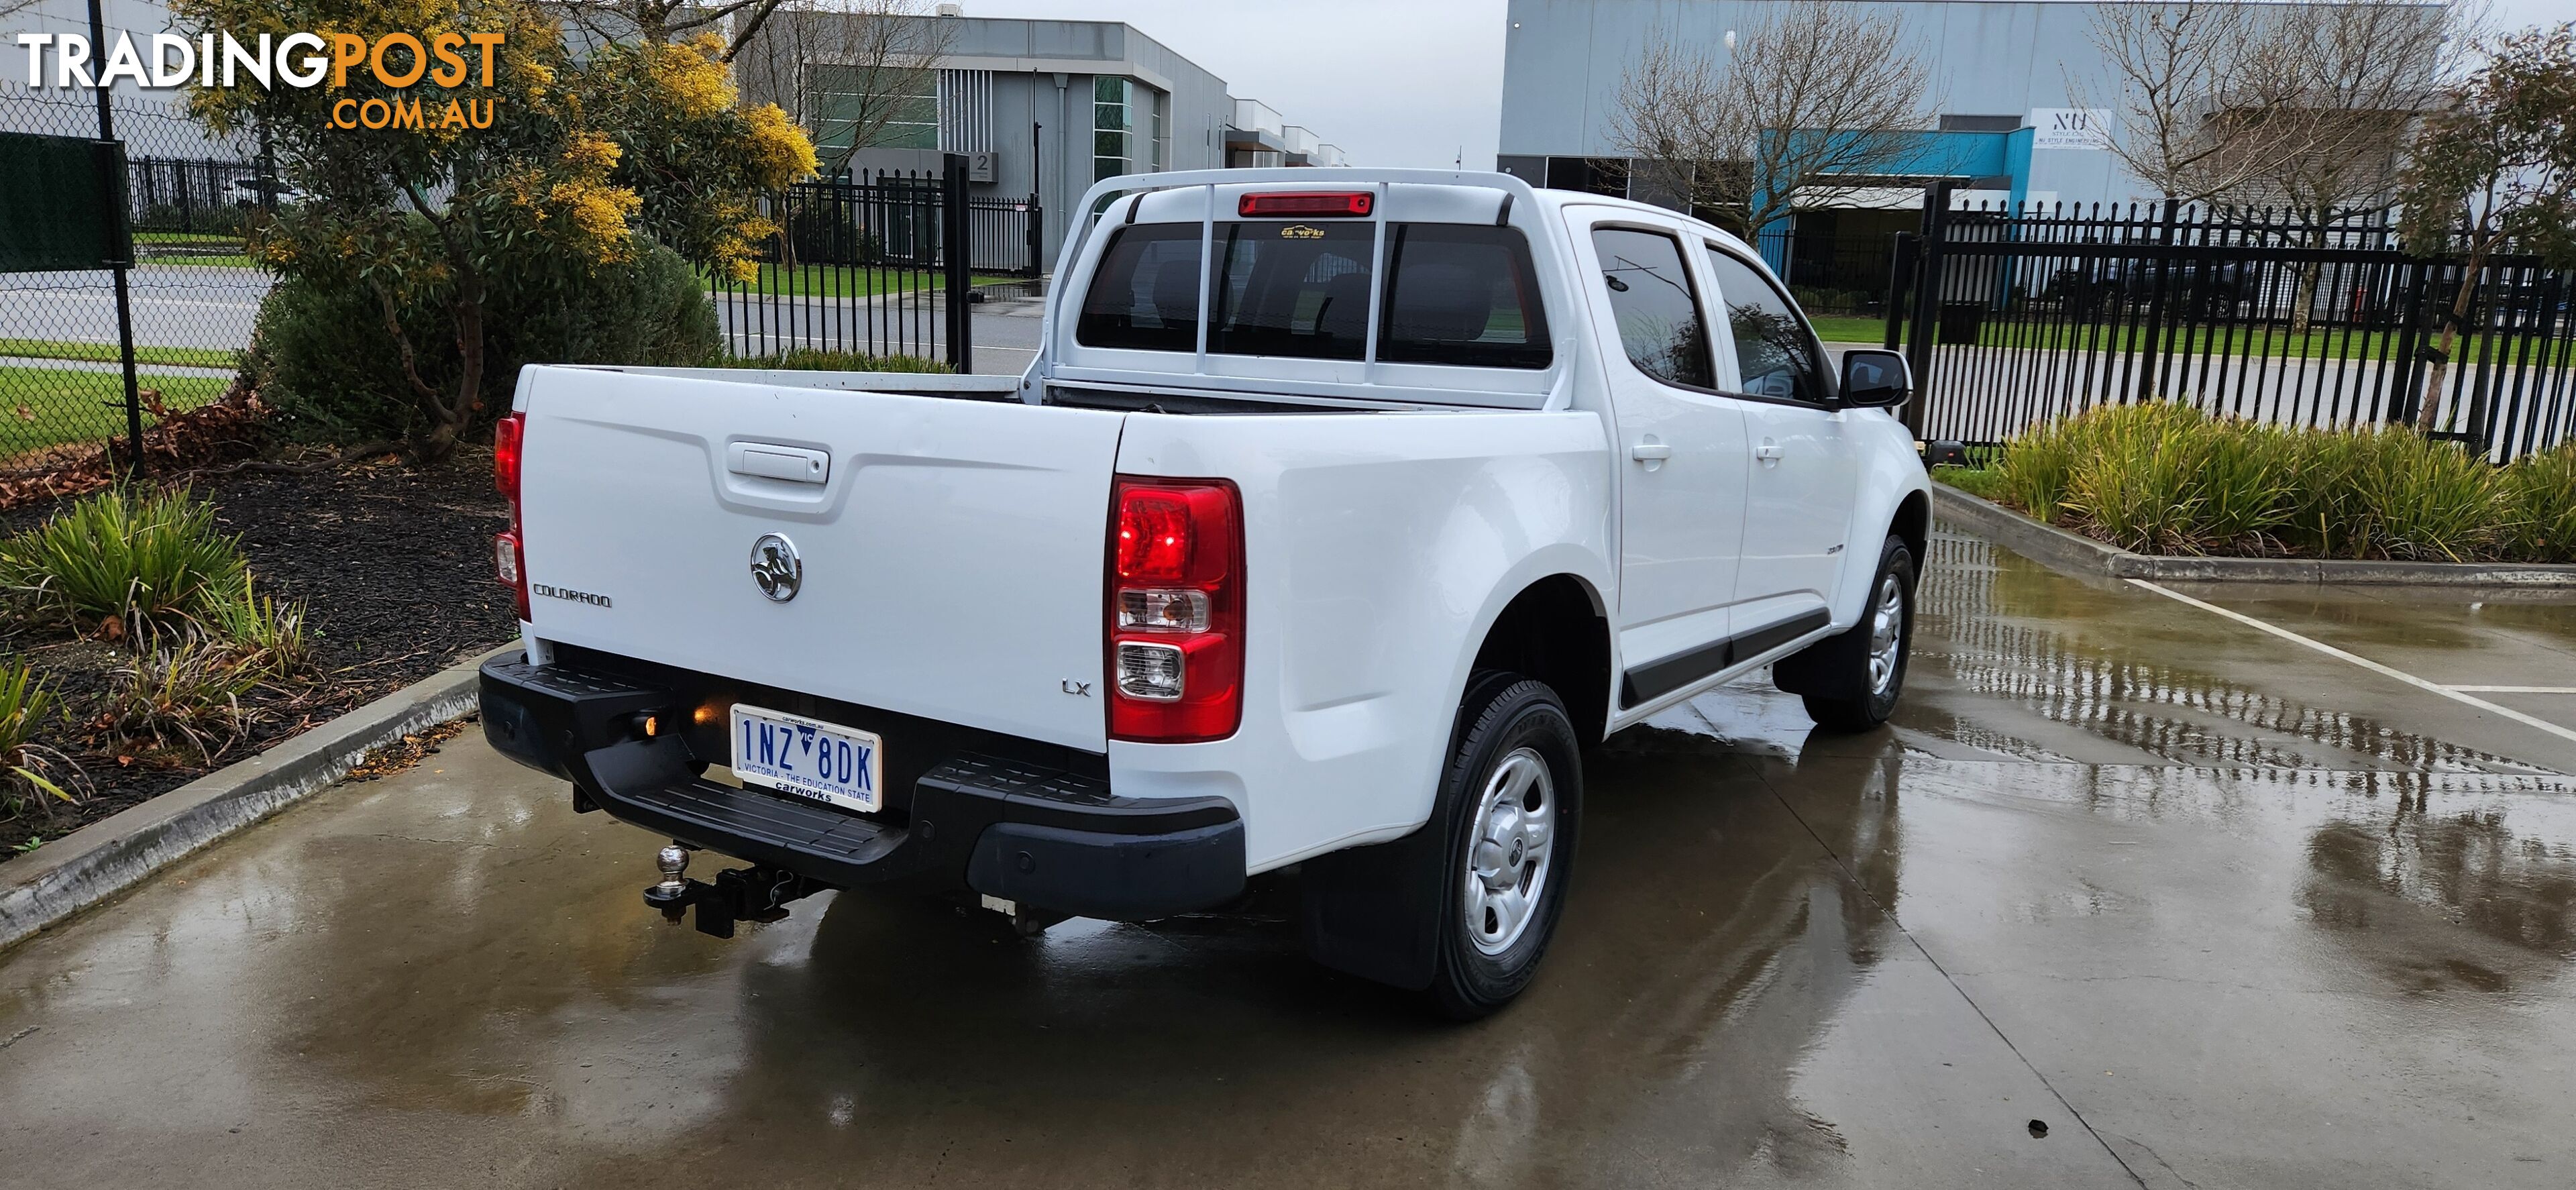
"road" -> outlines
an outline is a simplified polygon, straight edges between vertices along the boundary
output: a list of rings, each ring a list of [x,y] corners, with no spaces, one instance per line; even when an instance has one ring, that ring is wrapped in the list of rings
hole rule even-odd
[[[406,773],[329,791],[0,960],[0,1182],[33,1186],[626,1186],[652,1184],[983,1186],[2565,1186],[2576,1181],[2576,796],[2576,604],[2309,588],[2176,591],[2418,677],[2430,690],[2138,585],[2077,582],[1947,533],[1932,558],[1910,691],[1893,729],[1851,739],[1814,734],[1797,704],[1753,682],[1710,693],[1593,753],[1581,873],[1549,964],[1524,1001],[1475,1026],[1436,1024],[1399,996],[1307,965],[1274,899],[1249,921],[1071,922],[1022,942],[987,915],[859,894],[819,897],[729,943],[667,925],[640,904],[657,838],[570,807],[562,786],[502,762],[470,732]],[[2483,712],[2461,698],[2493,700],[2544,726]]]
[[[815,297],[725,294],[716,302],[720,321],[737,352],[762,354],[794,345],[906,351],[938,357],[944,348],[944,302],[907,297],[860,301]],[[259,270],[232,267],[155,265],[130,272],[130,305],[137,344],[234,350],[249,344],[260,303],[273,279]],[[0,288],[0,339],[32,339],[111,344],[117,342],[115,303],[110,275],[102,271],[12,274]],[[1035,353],[1037,302],[1008,298],[975,307],[975,370],[1017,373]]]

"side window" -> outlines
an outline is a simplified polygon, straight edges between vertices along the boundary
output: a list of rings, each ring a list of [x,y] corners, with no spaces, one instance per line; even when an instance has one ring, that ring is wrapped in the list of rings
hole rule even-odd
[[[1552,351],[1527,241],[1520,231],[1507,226],[1396,223],[1389,228],[1388,273],[1377,359],[1386,362],[1544,370],[1551,363]]]
[[[1608,300],[1627,356],[1647,374],[1678,384],[1702,388],[1714,387],[1713,367],[1707,330],[1677,240],[1666,234],[1606,226],[1593,232]]]
[[[1213,299],[1209,351],[1229,354],[1351,360],[1362,359],[1366,344],[1376,226],[1369,222],[1263,222],[1220,223],[1216,231],[1222,262]]]
[[[1753,396],[1816,402],[1824,399],[1818,346],[1788,300],[1753,268],[1728,253],[1712,246],[1708,250],[1735,349],[1740,375],[1740,391]]]
[[[1200,308],[1201,224],[1131,224],[1116,229],[1082,303],[1076,325],[1076,340],[1087,346],[1147,350],[1195,352]]]

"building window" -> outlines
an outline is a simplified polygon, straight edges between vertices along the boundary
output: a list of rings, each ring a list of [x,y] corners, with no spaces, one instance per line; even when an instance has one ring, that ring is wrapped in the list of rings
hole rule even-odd
[[[1946,114],[1939,115],[1938,130],[1948,132],[2010,132],[2018,130],[2022,126],[2023,118],[2019,115]]]
[[[1159,172],[1169,168],[1169,148],[1167,120],[1169,104],[1168,98],[1158,92],[1147,91],[1148,103],[1152,113],[1149,168],[1152,172]]]
[[[1546,164],[1546,185],[1550,188],[1577,191],[1615,197],[1629,197],[1629,165],[1623,158],[1601,158],[1549,157]]]
[[[1094,122],[1094,177],[1096,181],[1131,172],[1132,142],[1131,102],[1134,88],[1130,80],[1100,75],[1095,81]]]
[[[844,159],[857,148],[935,149],[939,147],[939,74],[928,69],[866,69],[846,66],[816,65],[810,69],[815,92],[817,147],[825,161]]]

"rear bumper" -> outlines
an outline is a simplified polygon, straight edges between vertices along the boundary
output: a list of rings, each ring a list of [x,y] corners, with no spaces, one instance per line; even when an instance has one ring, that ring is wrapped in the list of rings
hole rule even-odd
[[[1056,912],[1115,920],[1145,920],[1210,907],[1239,895],[1245,880],[1244,826],[1235,808],[1223,798],[1137,799],[1116,796],[1103,779],[1044,764],[961,750],[930,760],[897,813],[864,816],[768,790],[734,788],[699,776],[705,766],[730,762],[720,751],[723,732],[643,738],[635,725],[645,713],[681,719],[710,695],[686,681],[654,682],[565,665],[535,666],[515,652],[480,667],[480,700],[486,737],[497,750],[526,765],[573,782],[577,808],[593,808],[688,844],[801,875],[829,886],[899,885],[927,889],[965,888]]]

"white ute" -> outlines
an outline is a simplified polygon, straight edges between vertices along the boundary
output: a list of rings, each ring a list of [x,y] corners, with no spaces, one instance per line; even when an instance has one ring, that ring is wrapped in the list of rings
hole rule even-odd
[[[1483,174],[1385,170],[1231,170],[1114,178],[1095,186],[1056,271],[1039,356],[1021,378],[530,366],[498,436],[498,476],[516,514],[497,561],[519,596],[525,649],[483,669],[485,731],[505,754],[573,782],[575,802],[672,838],[647,901],[721,935],[814,890],[872,885],[974,895],[1031,929],[1069,915],[1143,921],[1236,901],[1248,877],[1296,866],[1306,944],[1321,963],[1415,990],[1461,1018],[1493,1011],[1527,985],[1557,923],[1577,856],[1584,747],[1714,685],[1765,666],[1827,728],[1861,731],[1888,716],[1903,682],[1930,498],[1915,442],[1888,410],[1909,396],[1903,358],[1861,349],[1831,360],[1773,274],[1737,239],[1676,212]],[[707,883],[684,875],[696,848],[749,861]]]

